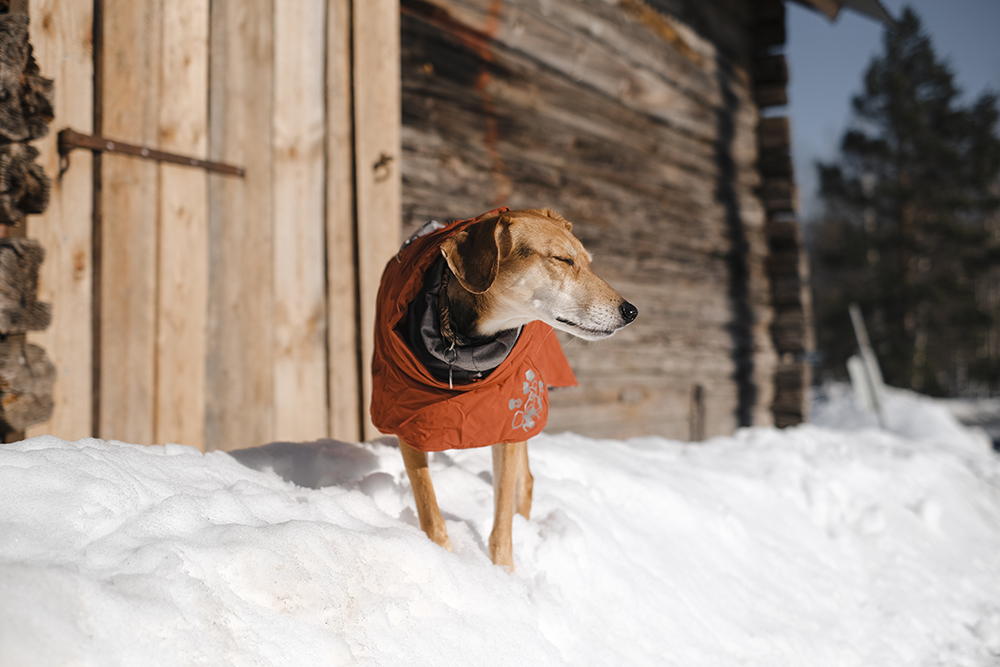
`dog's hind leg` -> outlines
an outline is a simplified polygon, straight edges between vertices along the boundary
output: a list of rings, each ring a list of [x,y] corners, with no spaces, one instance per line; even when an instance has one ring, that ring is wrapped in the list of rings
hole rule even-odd
[[[496,444],[492,447],[495,512],[493,528],[489,540],[489,548],[492,561],[496,564],[507,567],[510,571],[514,571],[512,552],[512,524],[518,475],[521,461],[520,448],[527,446],[525,442]]]
[[[530,519],[530,512],[533,494],[533,477],[530,473],[528,455],[527,442],[515,443],[518,449],[518,471],[516,497],[516,511],[526,519]]]
[[[421,528],[432,541],[450,551],[452,550],[445,523],[438,506],[427,463],[427,455],[399,439],[400,448],[408,476],[410,480],[414,495]]]

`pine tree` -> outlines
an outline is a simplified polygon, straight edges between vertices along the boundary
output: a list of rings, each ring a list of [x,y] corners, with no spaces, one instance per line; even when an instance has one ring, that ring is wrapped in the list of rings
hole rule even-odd
[[[843,138],[838,161],[819,165],[824,217],[810,233],[814,280],[817,339],[826,373],[840,374],[855,345],[847,310],[853,300],[862,306],[887,382],[938,396],[1000,387],[1000,352],[996,343],[999,314],[995,297],[1000,261],[1000,225],[998,221],[1000,170],[1000,140],[997,135],[997,96],[985,93],[971,105],[963,106],[949,66],[938,59],[916,13],[907,7],[897,28],[885,34],[882,53],[873,58],[864,77],[862,93],[853,98],[854,122]]]

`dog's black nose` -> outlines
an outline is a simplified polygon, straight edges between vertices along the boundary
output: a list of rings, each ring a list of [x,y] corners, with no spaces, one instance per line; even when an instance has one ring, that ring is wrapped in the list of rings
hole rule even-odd
[[[620,307],[620,312],[626,324],[630,323],[636,319],[638,312],[637,308],[632,304],[626,301],[623,301]]]

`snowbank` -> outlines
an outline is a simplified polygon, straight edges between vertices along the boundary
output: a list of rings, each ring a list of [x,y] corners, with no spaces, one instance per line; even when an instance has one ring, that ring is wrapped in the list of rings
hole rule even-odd
[[[0,447],[0,665],[707,665],[997,665],[1000,650],[1000,462],[977,438],[905,397],[889,410],[908,437],[848,423],[849,408],[832,402],[819,411],[827,424],[786,430],[754,429],[694,446],[655,438],[603,442],[568,434],[538,437],[531,445],[536,499],[531,520],[514,517],[515,574],[492,566],[485,551],[492,510],[489,450],[452,452],[432,456],[432,472],[455,552],[448,554],[420,533],[399,452],[385,443],[276,444],[261,450],[206,455],[182,446],[146,447],[94,440],[71,443],[47,436]]]

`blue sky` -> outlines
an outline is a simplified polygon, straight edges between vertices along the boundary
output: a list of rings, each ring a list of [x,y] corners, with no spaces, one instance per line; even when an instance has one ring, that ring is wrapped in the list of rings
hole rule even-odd
[[[793,156],[800,195],[801,216],[804,221],[816,210],[816,160],[828,160],[836,155],[840,139],[850,120],[850,98],[861,89],[862,76],[874,54],[881,50],[883,26],[850,10],[843,10],[836,21],[830,22],[825,16],[791,2],[787,4],[788,40],[785,51],[790,70],[788,115],[792,118]],[[907,3],[918,13],[939,57],[948,62],[967,103],[988,89],[1000,93],[1000,0],[881,0],[892,16],[899,16]]]

